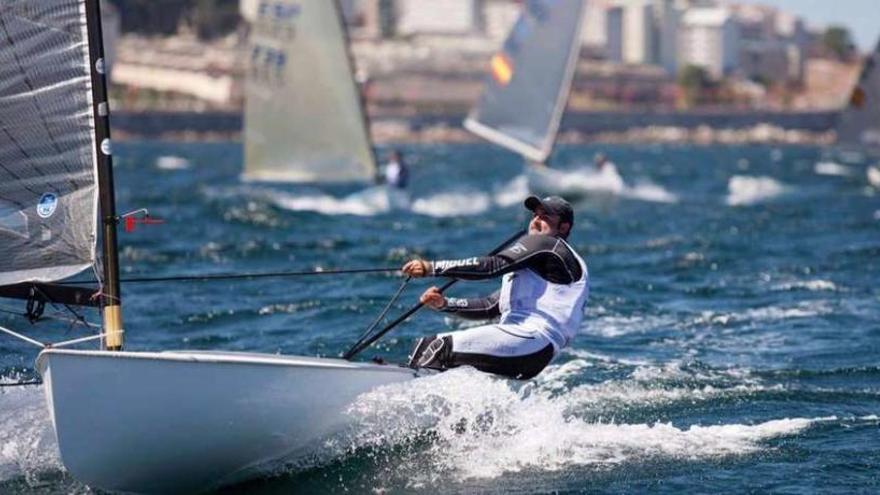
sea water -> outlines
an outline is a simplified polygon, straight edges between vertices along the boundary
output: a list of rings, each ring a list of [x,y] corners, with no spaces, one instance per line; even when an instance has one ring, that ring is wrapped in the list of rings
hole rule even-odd
[[[593,289],[580,334],[547,370],[531,382],[512,382],[465,369],[371,391],[351,405],[352,430],[329,440],[316,458],[282,466],[272,476],[225,489],[223,493],[545,493],[549,492],[648,493],[877,493],[880,485],[880,195],[867,179],[871,157],[846,165],[848,173],[829,173],[827,152],[809,147],[562,146],[551,165],[575,176],[601,150],[615,162],[625,185],[603,193],[590,183],[575,201],[576,225],[570,241],[588,259]],[[421,145],[404,147],[413,172],[409,208],[394,207],[378,192],[242,183],[240,144],[120,143],[116,155],[117,202],[120,213],[144,207],[166,223],[120,234],[122,277],[399,266],[412,257],[459,258],[483,253],[524,225],[529,216],[520,204],[530,187],[518,158],[486,145]],[[127,348],[131,350],[210,349],[330,356],[341,354],[374,318],[401,282],[392,274],[124,285]],[[62,468],[42,391],[36,387],[0,388],[0,493],[89,493]],[[363,355],[403,361],[415,337],[464,325],[425,309]],[[34,346],[0,337],[0,376],[4,382],[33,377]],[[44,342],[83,336],[84,330],[60,325],[32,325],[4,312],[0,323]],[[499,282],[459,283],[451,294],[465,296],[492,292]],[[434,280],[412,282],[394,309],[400,313]],[[180,157],[188,167],[161,167],[166,156]],[[2,301],[3,311],[21,312],[24,304]]]

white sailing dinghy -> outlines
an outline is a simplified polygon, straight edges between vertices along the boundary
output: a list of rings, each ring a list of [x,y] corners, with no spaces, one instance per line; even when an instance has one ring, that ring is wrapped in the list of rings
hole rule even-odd
[[[68,350],[56,346],[40,351],[37,361],[62,461],[75,478],[100,489],[153,493],[194,492],[253,476],[263,465],[304,451],[346,425],[345,407],[360,394],[381,385],[413,379],[417,372],[405,367],[352,362],[346,360],[225,352],[124,352],[116,231],[118,220],[115,204],[99,0],[6,0],[0,8],[0,279],[0,297],[26,299],[30,314],[48,302],[101,308],[104,323],[100,350]],[[75,287],[53,283],[93,268],[101,289]],[[277,154],[265,149],[262,168],[253,169],[253,174],[273,177]],[[303,17],[324,1],[289,3]],[[320,140],[322,133],[309,128],[306,135]],[[336,136],[332,142],[350,144],[350,137]],[[96,252],[100,228],[101,267]],[[305,105],[306,110],[320,112],[322,107]],[[11,330],[0,329],[39,344]]]
[[[524,1],[521,14],[512,28],[501,50],[491,58],[489,72],[481,96],[464,122],[464,127],[478,136],[521,155],[534,165],[525,167],[529,188],[537,194],[560,194],[570,198],[582,195],[589,190],[619,192],[623,187],[623,181],[613,167],[606,167],[602,172],[582,171],[572,172],[557,170],[543,166],[553,150],[567,103],[580,52],[584,2],[580,0],[561,0],[553,2]]]
[[[880,40],[866,60],[858,80],[845,107],[837,117],[836,131],[839,148],[880,149],[880,73],[877,69],[880,62]]]

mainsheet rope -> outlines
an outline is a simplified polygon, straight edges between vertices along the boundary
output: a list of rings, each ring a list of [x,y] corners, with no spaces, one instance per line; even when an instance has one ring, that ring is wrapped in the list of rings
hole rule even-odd
[[[370,273],[391,273],[400,271],[400,267],[380,267],[374,268],[339,269],[331,270],[318,269],[307,271],[287,271],[213,274],[205,275],[183,275],[177,276],[124,278],[119,281],[125,283],[143,283],[185,281],[206,281],[240,279],[275,278],[284,277],[313,276]],[[94,281],[77,280],[73,281],[58,282],[59,284],[68,285],[95,283]]]

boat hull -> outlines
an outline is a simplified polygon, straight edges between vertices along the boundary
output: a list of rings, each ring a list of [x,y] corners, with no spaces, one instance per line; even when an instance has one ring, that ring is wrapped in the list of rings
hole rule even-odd
[[[391,365],[356,363],[341,360],[223,352],[175,352],[147,353],[92,351],[47,350],[38,356],[37,367],[42,375],[63,465],[78,479],[95,487],[129,492],[152,493],[194,492],[238,481],[255,475],[263,466],[315,452],[323,440],[344,429],[350,420],[345,411],[358,395],[385,384],[409,380],[418,376],[412,369]]]

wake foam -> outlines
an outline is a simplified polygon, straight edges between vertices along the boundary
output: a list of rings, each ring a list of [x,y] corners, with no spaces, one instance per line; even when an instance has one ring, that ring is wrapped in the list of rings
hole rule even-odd
[[[625,183],[615,167],[609,165],[599,172],[591,168],[581,167],[568,170],[556,169],[545,167],[540,168],[531,166],[526,169],[526,174],[531,191],[540,195],[554,194],[569,198],[581,197],[588,194],[604,193],[613,195],[622,193],[625,188]]]
[[[626,184],[615,168],[609,167],[600,172],[585,167],[568,170],[529,167],[525,173],[513,179],[495,194],[495,202],[500,206],[511,206],[521,201],[531,193],[539,195],[560,195],[571,201],[581,199],[615,197],[648,202],[665,203],[678,203],[678,196],[659,185],[643,179],[631,186]]]
[[[31,486],[38,484],[40,475],[47,472],[56,472],[63,469],[58,452],[57,445],[48,412],[42,386],[26,386],[0,390],[0,481],[7,481],[22,478]]]
[[[361,396],[348,412],[358,423],[349,445],[353,449],[410,444],[429,438],[426,452],[405,458],[401,467],[417,484],[437,482],[439,473],[460,480],[479,478],[497,478],[505,473],[526,470],[556,471],[574,466],[604,467],[649,460],[653,458],[697,460],[748,454],[768,448],[763,442],[777,437],[795,434],[809,427],[816,419],[794,418],[776,419],[754,424],[700,425],[677,426],[669,423],[626,424],[615,421],[613,414],[623,404],[653,404],[680,401],[691,402],[721,395],[750,393],[761,385],[712,386],[708,385],[653,386],[649,383],[668,371],[646,370],[626,381],[576,386],[570,389],[561,385],[583,372],[590,362],[575,360],[560,366],[549,367],[538,379],[526,384],[497,379],[467,367],[407,383],[390,385]]]
[[[733,176],[729,179],[728,186],[728,194],[726,202],[729,206],[742,206],[756,204],[764,202],[780,196],[787,192],[787,187],[781,183],[770,177]]]

